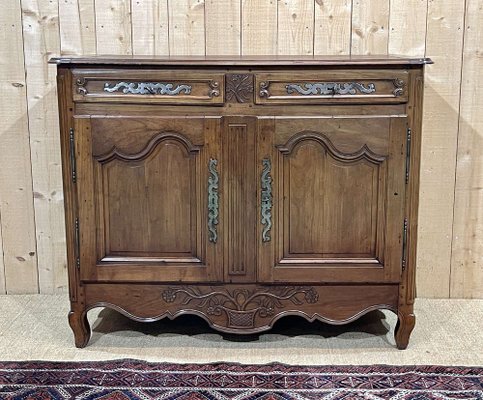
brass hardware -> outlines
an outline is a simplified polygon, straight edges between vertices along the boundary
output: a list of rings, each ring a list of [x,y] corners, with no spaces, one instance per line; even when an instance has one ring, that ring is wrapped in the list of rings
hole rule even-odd
[[[219,206],[218,186],[219,178],[216,168],[218,161],[215,159],[210,158],[209,164],[208,166],[210,175],[208,179],[208,223],[209,241],[215,243],[217,242],[217,232],[216,225],[218,224]]]
[[[271,213],[272,205],[272,179],[270,175],[271,169],[271,164],[269,159],[265,157],[262,161],[263,168],[261,176],[261,222],[264,227],[262,233],[262,242],[269,242],[271,239],[270,234],[270,230],[272,226],[272,217]]]
[[[287,94],[297,93],[303,95],[355,95],[359,93],[368,94],[376,92],[376,88],[374,83],[370,83],[365,86],[361,83],[355,82],[344,82],[340,83],[336,82],[324,82],[322,83],[310,83],[298,84],[292,83],[286,85]]]
[[[109,93],[121,91],[125,94],[139,94],[144,95],[148,94],[157,95],[167,95],[171,96],[180,94],[182,92],[188,95],[191,93],[192,86],[183,84],[178,85],[174,88],[172,83],[146,82],[119,82],[112,87],[111,88],[109,83],[105,83],[104,87],[104,91]]]
[[[71,178],[74,184],[75,182],[76,184],[77,177],[76,172],[76,168],[75,147],[75,142],[74,129],[70,127],[69,134],[70,154],[71,174]]]

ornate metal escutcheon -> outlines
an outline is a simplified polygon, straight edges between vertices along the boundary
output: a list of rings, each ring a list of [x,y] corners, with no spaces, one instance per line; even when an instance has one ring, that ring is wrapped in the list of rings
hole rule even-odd
[[[262,233],[262,242],[269,242],[271,239],[270,235],[270,231],[272,226],[272,217],[271,213],[272,205],[272,179],[270,175],[271,169],[271,164],[270,159],[266,158],[262,160],[263,169],[261,176],[261,222],[264,227]]]
[[[286,85],[287,94],[316,95],[345,95],[368,94],[376,92],[376,88],[374,83],[369,83],[366,87],[363,83],[353,82],[326,82],[322,83],[308,83],[300,84],[292,83]]]
[[[189,95],[191,92],[192,86],[183,84],[175,86],[171,83],[149,82],[119,82],[111,87],[109,83],[105,83],[103,91],[111,93],[121,91],[125,94],[139,94],[144,95],[148,94],[157,95],[163,95],[174,96],[183,93]]]
[[[217,242],[217,232],[216,225],[218,224],[219,206],[218,186],[219,178],[216,168],[218,161],[215,159],[210,158],[208,167],[210,175],[208,179],[208,225],[209,241],[215,243]]]

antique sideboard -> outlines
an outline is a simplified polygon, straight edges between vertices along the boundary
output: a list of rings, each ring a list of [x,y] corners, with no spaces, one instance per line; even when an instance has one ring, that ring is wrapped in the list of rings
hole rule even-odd
[[[394,337],[398,348],[406,349],[414,323],[416,241],[424,65],[431,60],[378,56],[344,57],[156,58],[134,57],[53,58],[57,66],[71,311],[68,318],[78,347],[86,347],[91,334],[86,312],[95,307],[110,307],[140,322],[189,314],[205,319],[212,328],[225,333],[252,334],[269,330],[280,317],[293,315],[334,324],[345,324],[374,309],[388,309],[399,315]]]

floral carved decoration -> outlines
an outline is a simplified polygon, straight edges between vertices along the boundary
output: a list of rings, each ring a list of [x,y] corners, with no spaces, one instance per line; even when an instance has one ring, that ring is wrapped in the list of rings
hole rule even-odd
[[[240,103],[244,103],[250,100],[254,90],[253,83],[253,76],[248,74],[226,74],[226,97],[228,101],[236,101]]]
[[[292,286],[246,289],[228,289],[224,288],[206,293],[194,286],[181,286],[177,287],[170,287],[162,292],[162,298],[167,303],[177,303],[184,306],[191,305],[211,316],[220,316],[224,313],[228,316],[228,327],[250,328],[254,327],[256,315],[262,318],[273,316],[278,309],[284,308],[286,304],[291,303],[295,305],[306,303],[312,304],[317,302],[319,297],[318,293],[313,287],[303,286]]]

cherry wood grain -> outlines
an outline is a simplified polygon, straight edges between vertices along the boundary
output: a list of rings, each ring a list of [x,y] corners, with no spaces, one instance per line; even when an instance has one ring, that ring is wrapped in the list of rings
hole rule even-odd
[[[88,280],[177,281],[181,278],[195,280],[212,280],[221,274],[221,266],[215,262],[217,250],[223,243],[208,243],[207,226],[207,200],[208,162],[210,158],[219,159],[221,155],[216,145],[219,141],[219,120],[203,118],[176,118],[137,119],[121,118],[81,118],[77,120],[76,148],[78,160],[79,210],[81,255],[80,259],[82,278]]]
[[[223,203],[225,208],[224,219],[225,232],[224,261],[225,280],[229,282],[254,282],[256,278],[256,243],[255,239],[256,225],[256,181],[255,146],[256,119],[252,117],[224,117],[222,138],[224,163],[223,170]]]
[[[263,260],[259,267],[261,281],[288,282],[353,282],[384,281],[397,282],[400,276],[402,244],[401,232],[404,222],[402,207],[404,201],[405,183],[404,179],[406,124],[405,118],[357,118],[333,120],[293,118],[285,117],[271,120],[271,128],[262,128],[263,136],[260,145],[263,157],[268,155],[273,160],[274,222],[273,230],[274,241],[260,244],[259,254]]]
[[[78,348],[87,345],[91,331],[85,313],[93,307],[111,307],[138,321],[148,321],[185,314],[200,316],[218,331],[242,334],[265,331],[286,314],[337,324],[350,322],[369,310],[384,308],[399,314],[395,338],[399,349],[407,347],[414,322],[415,273],[423,65],[431,60],[390,57],[336,57],[329,58],[154,58],[85,58],[57,59],[65,197],[71,306],[69,318]],[[277,100],[290,82],[374,83],[382,96],[376,97],[373,92],[313,97],[308,93]],[[155,82],[159,80],[176,83],[191,82],[195,101],[189,95],[137,94],[104,92],[103,85],[118,81]],[[210,240],[208,200],[210,179],[214,176],[207,166],[215,159],[218,178],[217,241]],[[270,226],[262,209],[269,198]],[[261,90],[273,89],[274,98],[261,96]],[[261,87],[261,83],[272,79],[272,86]],[[208,90],[220,91],[212,98]]]

